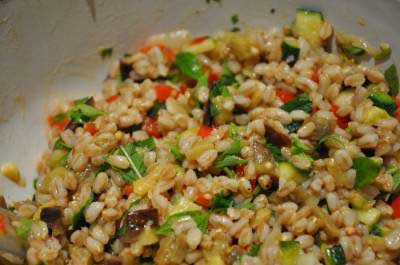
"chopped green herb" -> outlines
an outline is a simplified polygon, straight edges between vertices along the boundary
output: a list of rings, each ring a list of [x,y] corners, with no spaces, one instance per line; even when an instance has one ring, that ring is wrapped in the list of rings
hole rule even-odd
[[[285,161],[285,160],[281,152],[281,149],[277,146],[271,143],[269,143],[268,142],[267,147],[270,151],[273,157],[276,162],[281,162]]]
[[[37,190],[37,186],[38,178],[35,178],[33,181],[33,186],[34,190]]]
[[[238,128],[234,123],[231,123],[229,129],[229,137],[233,138],[231,139],[236,139],[239,135]]]
[[[33,222],[32,220],[28,219],[23,219],[19,221],[19,225],[16,229],[16,233],[18,237],[19,238],[23,240],[27,240],[28,236],[32,226]]]
[[[328,265],[346,265],[346,260],[344,251],[341,245],[335,245],[329,248],[326,247],[325,252],[324,250],[327,259]]]
[[[85,220],[84,213],[85,211],[94,200],[94,194],[92,193],[90,193],[88,198],[85,204],[81,206],[80,210],[76,213],[73,215],[72,222],[72,230],[74,231],[79,229],[84,226],[86,222]]]
[[[234,74],[229,71],[225,71],[221,77],[215,82],[211,88],[210,97],[210,101],[211,103],[210,108],[210,112],[211,116],[215,117],[218,113],[218,109],[215,103],[214,99],[218,96],[228,97],[231,96],[229,91],[227,87],[237,83]]]
[[[156,230],[156,234],[159,235],[166,236],[173,232],[172,226],[174,222],[183,217],[190,216],[197,225],[200,230],[204,233],[206,231],[208,224],[208,219],[209,215],[210,214],[199,211],[183,211],[185,212],[180,212],[172,215],[168,217],[160,227]]]
[[[381,169],[381,166],[376,162],[370,158],[366,157],[358,157],[353,159],[353,167],[356,171],[355,188],[362,188],[366,186],[372,182],[378,175]]]
[[[400,168],[392,168],[385,172],[392,176],[392,193],[396,193],[400,191]]]
[[[235,139],[228,149],[224,151],[221,155],[223,157],[225,157],[229,155],[233,155],[239,153],[242,147],[240,140]]]
[[[238,23],[239,21],[239,16],[236,14],[235,14],[231,16],[231,21],[233,25],[234,23],[234,25]]]
[[[234,171],[231,169],[227,167],[224,167],[223,170],[230,178],[236,178],[236,174],[235,171]]]
[[[319,145],[329,142],[333,143],[333,142],[338,144],[339,146],[344,147],[344,143],[342,141],[340,136],[336,134],[331,134],[323,137],[319,140]]]
[[[68,150],[66,151],[72,150],[70,149],[72,148],[65,144],[65,142],[60,138],[58,138],[54,144],[53,149],[54,150]]]
[[[80,103],[76,105],[75,105],[73,109],[68,112],[68,115],[71,119],[74,124],[79,125],[83,125],[84,123],[94,119],[104,114],[104,113],[97,109],[89,105]]]
[[[210,209],[210,211],[215,212],[226,212],[228,208],[233,206],[234,202],[233,196],[228,194],[227,196],[224,192],[220,192],[214,196],[211,202]]]
[[[290,112],[294,110],[302,110],[308,113],[311,113],[312,111],[312,102],[308,95],[304,93],[298,96],[281,106],[281,109],[286,110],[284,111]]]
[[[393,115],[395,112],[397,108],[397,107],[393,99],[388,95],[378,90],[375,90],[370,93],[369,97],[375,106],[376,106],[385,110],[391,115]]]
[[[146,168],[144,164],[143,157],[139,154],[135,152],[131,153],[128,153],[127,149],[122,145],[121,147],[120,145],[120,149],[125,156],[128,160],[130,165],[130,168],[134,171],[132,171],[134,179],[140,178],[144,178],[143,177],[146,172]],[[130,184],[132,182],[131,180]]]
[[[289,132],[290,133],[296,133],[301,126],[302,126],[303,122],[304,121],[294,121],[284,126]]]
[[[376,223],[372,225],[371,228],[370,234],[382,237],[384,236],[384,234],[381,227],[378,223]]]
[[[60,113],[52,117],[53,122],[56,123],[63,121],[66,118],[68,118],[68,113],[64,112],[66,113]]]
[[[251,209],[251,210],[255,209],[255,204],[251,202],[246,202],[242,204],[237,207],[237,208],[246,209]]]
[[[81,104],[87,104],[91,101],[93,101],[93,97],[82,97],[84,98],[77,99],[73,101],[73,102],[75,106]]]
[[[387,81],[389,88],[389,95],[393,96],[397,96],[397,95],[399,91],[399,80],[396,66],[397,65],[393,64],[384,72],[385,80]]]
[[[175,63],[179,70],[185,75],[191,78],[195,79],[199,79],[203,74],[201,66],[196,56],[192,53],[187,52],[177,53],[175,60]]]
[[[216,161],[215,165],[217,168],[221,168],[233,166],[237,165],[246,164],[247,162],[247,161],[234,155],[227,155],[229,156],[225,156],[222,160]]]
[[[105,59],[111,57],[113,52],[113,48],[109,47],[110,48],[103,48],[99,50],[99,53],[102,59]]]
[[[249,256],[256,257],[258,254],[261,247],[261,244],[253,244],[249,250],[247,254]]]
[[[170,151],[177,161],[182,162],[184,160],[184,156],[180,151],[178,145],[173,145],[172,147],[171,145]]]
[[[132,145],[132,147],[127,147],[125,144],[125,147],[130,148],[146,148],[150,151],[152,151],[156,149],[156,146],[155,141],[153,137],[152,137],[147,138],[147,139],[135,142]],[[135,150],[131,150],[131,152],[133,151]]]
[[[290,150],[293,155],[301,154],[309,152],[313,150],[313,148],[306,145],[303,142],[296,138],[292,138],[292,146]]]
[[[147,113],[148,116],[154,118],[156,118],[158,116],[158,112],[162,109],[166,109],[166,107],[165,103],[161,103],[157,101],[155,101],[152,107]]]

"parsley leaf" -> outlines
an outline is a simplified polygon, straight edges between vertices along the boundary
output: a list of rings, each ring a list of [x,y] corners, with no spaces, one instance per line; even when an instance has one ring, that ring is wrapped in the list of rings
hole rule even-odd
[[[70,151],[72,148],[65,144],[65,142],[60,138],[58,138],[54,144],[53,149],[54,150],[65,150]]]
[[[293,155],[305,153],[309,152],[313,150],[313,148],[306,145],[303,142],[296,138],[292,138],[292,146],[290,150]]]
[[[71,227],[73,231],[77,230],[84,226],[85,226],[86,223],[84,215],[85,210],[87,209],[94,200],[94,194],[90,192],[89,196],[84,205],[82,205],[79,211],[73,215],[72,222],[72,227]]]
[[[156,118],[158,116],[158,112],[162,109],[166,109],[166,107],[165,103],[161,103],[157,101],[155,101],[152,107],[147,113],[148,116],[154,118]]]
[[[170,151],[175,158],[176,160],[180,162],[184,160],[184,156],[180,151],[178,145],[173,145],[172,147],[171,145]]]
[[[127,149],[126,149],[123,144],[121,147],[120,145],[120,149],[125,156],[128,160],[131,168],[132,169],[134,174],[133,175],[135,179],[139,178],[143,178],[143,177],[146,172],[146,168],[144,164],[143,157],[139,154],[135,152],[131,153],[128,153]]]
[[[308,113],[311,113],[312,111],[312,102],[308,95],[305,93],[302,94],[298,96],[281,106],[281,109],[285,110],[286,112],[290,112],[294,110],[302,110]]]

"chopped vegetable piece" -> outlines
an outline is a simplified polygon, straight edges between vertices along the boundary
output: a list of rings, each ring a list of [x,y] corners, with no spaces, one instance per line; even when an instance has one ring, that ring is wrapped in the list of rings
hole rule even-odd
[[[229,146],[229,148],[224,151],[221,155],[221,157],[226,157],[228,155],[233,155],[239,153],[242,147],[240,140],[235,139],[237,140],[232,141],[234,142]]]
[[[281,241],[279,242],[280,256],[280,264],[283,265],[297,265],[297,260],[299,256],[300,252],[300,243],[297,241]]]
[[[392,192],[395,193],[399,192],[400,190],[400,168],[394,168],[387,171],[388,174],[391,174],[392,178]]]
[[[286,162],[282,162],[278,164],[279,188],[281,188],[285,186],[289,181],[294,181],[298,184],[299,184],[306,180],[306,179],[299,170],[290,163]]]
[[[172,153],[176,160],[180,162],[184,160],[184,156],[180,151],[178,145],[173,145],[172,147],[171,145],[170,152]]]
[[[152,45],[146,46],[140,49],[141,52],[145,53],[149,52],[152,48],[157,47],[159,48],[167,62],[169,63],[173,61],[174,57],[174,51],[169,47],[165,45],[161,44],[156,44],[158,45]]]
[[[218,82],[219,76],[219,74],[215,72],[211,72],[208,77],[208,83],[210,86],[214,85],[217,80]]]
[[[250,248],[250,249],[247,254],[249,256],[256,257],[258,254],[261,247],[261,244],[253,244]]]
[[[31,229],[33,222],[32,220],[28,219],[23,219],[19,221],[19,224],[17,228],[16,229],[16,233],[18,237],[19,238],[23,240],[27,240],[28,238],[29,233]],[[0,229],[1,231],[1,227]]]
[[[385,79],[388,84],[389,88],[389,95],[393,96],[397,96],[397,95],[399,91],[399,80],[396,66],[397,65],[393,64],[384,72]]]
[[[372,125],[379,121],[379,120],[389,118],[390,116],[385,110],[375,106],[372,106],[367,112],[364,122],[365,124]]]
[[[117,94],[115,95],[113,95],[106,98],[106,102],[109,103],[111,103],[115,101],[119,98],[119,95]]]
[[[156,235],[161,235],[166,236],[173,232],[172,225],[174,222],[183,217],[184,217],[188,216],[192,218],[197,225],[200,230],[204,233],[206,231],[208,224],[208,219],[209,215],[200,211],[183,211],[185,212],[181,212],[168,216],[168,217],[160,226],[156,231]]]
[[[281,99],[283,103],[287,103],[292,100],[296,97],[296,94],[292,92],[282,89],[277,88],[275,91],[276,96],[280,98]]]
[[[0,171],[1,174],[6,177],[10,180],[18,184],[21,182],[21,175],[17,165],[15,163],[9,162],[7,163],[5,163],[1,166]]]
[[[54,116],[56,117],[49,117],[48,120],[49,125],[53,127],[59,132],[63,132],[66,128],[70,122],[71,120],[67,117],[64,118],[59,121],[58,121],[57,117],[58,115]]]
[[[340,148],[344,148],[345,146],[340,136],[336,134],[332,134],[322,137],[319,141],[319,145],[324,144],[324,143],[329,146],[334,146]]]
[[[281,149],[277,146],[273,144],[269,143],[268,142],[267,147],[270,151],[271,152],[273,157],[276,162],[283,162],[285,160],[281,152]]]
[[[213,212],[226,212],[228,208],[233,206],[234,202],[233,196],[228,194],[223,193],[225,192],[220,192],[214,196],[211,202],[210,209]]]
[[[92,193],[90,193],[88,198],[84,204],[83,204],[78,212],[73,215],[72,221],[72,225],[71,227],[73,231],[77,230],[84,226],[85,226],[86,221],[85,220],[84,213],[86,209],[87,209],[94,200],[94,194]]]
[[[238,206],[237,208],[244,209],[250,209],[254,210],[256,206],[254,203],[250,202],[245,202],[247,203],[244,203]]]
[[[128,150],[127,150],[124,145],[120,146],[120,149],[125,156],[128,160],[131,168],[132,169],[134,174],[134,178],[143,178],[144,175],[146,171],[146,168],[143,161],[143,157],[139,154],[134,151],[132,152],[128,152]]]
[[[327,261],[327,265],[346,265],[346,260],[344,251],[341,245],[335,245],[329,248],[327,247],[326,246],[324,251],[326,260]]]
[[[0,214],[0,235],[5,234],[7,231],[7,223],[6,223],[7,221],[6,216],[2,214]]]
[[[157,97],[158,102],[162,103],[166,101],[168,97],[170,97],[172,93],[173,93],[175,89],[172,87],[168,85],[162,84],[157,84],[155,87],[156,95],[156,99]]]
[[[236,175],[240,176],[238,177],[243,177],[245,174],[245,165],[237,165],[235,168]]]
[[[391,206],[393,210],[393,212],[392,217],[398,219],[400,218],[400,195],[398,196],[392,201]]]
[[[203,196],[204,195],[198,195],[195,202],[200,205],[207,208],[211,205],[211,201]]]
[[[374,54],[373,53],[373,57],[376,59],[374,60],[381,60],[386,58],[390,56],[392,52],[392,50],[389,44],[385,43],[381,43],[379,49],[379,51]]]
[[[375,223],[379,222],[381,216],[381,212],[376,208],[369,208],[371,209],[363,210],[358,210],[357,213],[358,218],[360,221],[360,222],[365,224],[369,226],[371,226]]]
[[[378,175],[381,169],[381,167],[378,163],[371,159],[366,157],[358,157],[353,159],[353,167],[356,171],[355,188],[362,188],[366,186],[372,182]]]
[[[198,79],[203,75],[202,71],[201,66],[196,57],[193,53],[185,52],[181,53],[178,53],[175,58],[175,63],[181,72],[185,75],[189,77],[194,79]]]
[[[204,36],[202,36],[194,38],[191,42],[191,44],[198,44],[208,39],[210,37],[206,35]]]
[[[199,54],[208,52],[212,51],[216,47],[214,39],[208,38],[197,44],[192,44],[184,50],[186,51],[184,52],[189,52],[195,54]]]
[[[393,99],[388,95],[378,90],[375,90],[370,93],[369,98],[371,99],[375,106],[376,106],[385,110],[391,115],[393,115],[395,112],[397,108],[397,107]]]
[[[286,61],[289,65],[293,66],[298,59],[300,52],[300,50],[299,45],[297,40],[293,38],[285,38],[282,43],[281,45],[282,53],[282,59]]]
[[[236,176],[235,171],[227,167],[223,168],[223,170],[227,175],[228,176],[231,178],[236,178]]]
[[[146,227],[144,226],[148,224],[151,226],[158,226],[158,210],[154,208],[147,208],[149,209],[144,209],[138,210],[131,212],[128,213],[127,218],[127,225],[128,231],[130,236],[137,236],[140,232],[142,230]]]
[[[97,133],[98,129],[96,127],[95,123],[91,122],[87,122],[89,123],[85,123],[84,128],[84,130],[88,132],[93,136]]]
[[[339,108],[336,104],[333,103],[331,106],[331,111],[334,115],[335,114],[336,119],[336,123],[340,128],[344,129],[348,127],[348,122],[350,121],[348,117],[347,116],[345,117],[339,116],[336,114]]]
[[[320,78],[320,71],[318,67],[313,67],[312,69],[313,73],[312,71],[311,81],[312,80],[317,83],[319,84]],[[315,112],[317,112],[313,110],[313,114]]]
[[[312,109],[312,102],[307,94],[306,95],[305,93],[298,96],[281,106],[281,109],[286,110],[284,111],[290,112],[297,109],[300,110],[302,110],[308,113],[311,113]]]
[[[231,123],[229,129],[229,137],[233,138],[231,139],[236,139],[239,135],[238,127],[233,123]]]
[[[200,125],[199,131],[198,129],[197,135],[203,138],[205,138],[209,136],[213,130],[213,128],[203,125],[201,127]]]
[[[99,50],[99,53],[102,59],[105,59],[111,57],[113,52],[113,48],[109,47],[110,48],[103,48]]]
[[[127,197],[133,192],[133,185],[131,184],[125,184],[122,189],[122,194]]]
[[[317,11],[304,9],[297,9],[295,21],[293,27],[293,32],[295,35],[303,38],[314,47],[321,46],[322,40],[319,33],[324,21],[322,13]]]
[[[215,166],[218,168],[222,168],[227,167],[244,164],[248,163],[247,162],[247,160],[245,160],[234,155],[227,155],[221,160],[215,162]]]
[[[152,136],[156,138],[157,138],[161,137],[161,133],[158,122],[154,119],[150,117],[146,117],[144,121],[142,127],[142,129],[148,133],[148,135]]]

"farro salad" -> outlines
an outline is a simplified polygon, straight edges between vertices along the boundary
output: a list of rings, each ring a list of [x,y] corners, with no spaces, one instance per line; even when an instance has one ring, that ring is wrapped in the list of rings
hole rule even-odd
[[[27,262],[31,265],[67,264],[72,265],[107,264],[117,265],[140,264],[253,265],[270,264],[291,265],[398,264],[400,246],[400,198],[395,196],[400,190],[400,111],[399,84],[395,64],[383,71],[377,66],[365,63],[367,59],[377,62],[390,57],[390,45],[383,43],[377,49],[361,38],[334,30],[319,11],[298,9],[293,24],[282,29],[241,31],[236,25],[233,31],[193,38],[186,30],[152,36],[137,53],[124,55],[112,68],[104,83],[101,98],[88,97],[55,106],[49,118],[49,150],[45,152],[39,164],[34,199],[8,205],[20,220],[11,223],[19,238],[27,242]],[[16,170],[10,164],[2,173],[15,178]],[[110,56],[113,49],[103,49],[102,56]],[[7,229],[0,217],[0,231]]]

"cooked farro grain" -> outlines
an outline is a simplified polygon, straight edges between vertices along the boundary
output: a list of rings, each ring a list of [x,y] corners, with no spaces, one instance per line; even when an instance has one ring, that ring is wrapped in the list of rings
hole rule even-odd
[[[28,240],[27,264],[69,264],[143,264],[151,261],[162,265],[175,264],[218,265],[222,264],[279,265],[282,260],[290,260],[290,264],[324,264],[334,252],[340,264],[395,264],[400,245],[400,200],[396,195],[400,188],[400,131],[397,93],[377,66],[371,67],[355,64],[350,52],[361,48],[365,54],[373,54],[373,49],[359,38],[338,33],[328,21],[317,21],[312,36],[295,28],[289,31],[275,28],[269,31],[253,30],[219,33],[210,37],[192,38],[186,30],[152,36],[139,52],[126,55],[114,64],[102,88],[103,98],[86,98],[66,104],[56,104],[50,120],[50,150],[44,154],[38,168],[39,175],[33,200],[14,203],[18,221],[13,222],[18,234]],[[40,219],[44,208],[61,208],[61,216],[54,217],[54,223]],[[326,45],[335,36],[340,53],[329,52]],[[294,246],[290,254],[285,253],[285,243]],[[297,16],[310,14],[299,9]],[[12,180],[15,175],[6,172]]]

